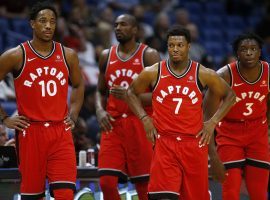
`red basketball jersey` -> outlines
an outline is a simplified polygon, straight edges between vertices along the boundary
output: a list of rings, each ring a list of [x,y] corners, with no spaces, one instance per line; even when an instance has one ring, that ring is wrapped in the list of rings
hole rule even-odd
[[[106,83],[109,90],[113,85],[119,85],[128,88],[130,84],[138,75],[144,68],[143,59],[144,52],[147,46],[143,44],[139,44],[137,49],[132,56],[125,60],[121,58],[118,54],[118,44],[111,47],[107,64],[105,76]],[[109,95],[107,105],[107,110],[113,117],[117,117],[123,114],[132,114],[131,110],[129,109],[127,104],[123,101],[114,97],[111,95]]]
[[[23,65],[19,75],[14,78],[14,82],[18,109],[18,113],[27,117],[32,120],[43,121],[59,121],[64,119],[68,112],[67,98],[68,90],[68,82],[69,70],[66,62],[62,45],[59,43],[53,41],[53,48],[51,52],[48,56],[42,56],[32,47],[29,41],[28,41],[20,45],[22,46],[24,58]]]
[[[241,74],[239,70],[238,62],[233,62],[228,65],[231,75],[231,88],[235,91],[236,95],[236,102],[224,119],[237,120],[249,120],[267,116],[266,115],[267,107],[267,96],[269,92],[269,67],[268,63],[261,61],[261,72],[257,80],[253,82],[247,81]]]
[[[199,63],[192,61],[190,61],[189,65],[186,71],[180,76],[173,73],[170,68],[168,61],[163,61],[160,63],[159,76],[158,81],[154,89],[152,97],[153,114],[154,124],[157,129],[158,133],[163,134],[186,134],[195,135],[202,129],[203,125],[202,102],[202,94],[198,86],[198,77]]]

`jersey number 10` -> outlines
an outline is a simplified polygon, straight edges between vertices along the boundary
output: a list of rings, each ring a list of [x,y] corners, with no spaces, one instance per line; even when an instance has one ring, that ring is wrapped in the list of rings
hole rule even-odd
[[[43,97],[45,97],[47,95],[51,96],[55,96],[55,95],[57,92],[57,86],[55,81],[51,80],[50,80],[47,82],[46,83],[43,79],[43,81],[41,81],[40,80],[39,85],[41,85],[42,98]]]

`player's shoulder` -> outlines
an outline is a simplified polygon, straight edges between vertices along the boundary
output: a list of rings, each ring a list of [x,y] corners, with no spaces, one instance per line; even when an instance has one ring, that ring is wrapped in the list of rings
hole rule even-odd
[[[144,69],[145,72],[158,72],[160,66],[160,62],[158,62],[154,64],[146,67]]]
[[[224,79],[228,81],[231,79],[231,71],[228,64],[224,66],[217,70],[217,74]]]
[[[145,53],[148,54],[159,54],[157,50],[153,48],[146,45]]]
[[[110,49],[105,49],[101,51],[100,56],[103,57],[108,57],[109,53],[110,53]]]
[[[63,47],[65,55],[66,58],[70,57],[77,56],[77,52],[71,48],[64,46]]]
[[[207,76],[211,75],[216,74],[215,70],[214,70],[203,65],[199,63],[199,75],[201,76],[205,76],[203,75]]]
[[[229,73],[229,65],[224,65],[226,66],[223,66],[217,70],[217,73],[220,74],[224,74],[225,72],[225,74],[228,73]]]
[[[22,59],[23,57],[23,50],[21,46],[19,45],[15,47],[7,50],[1,55],[2,60],[3,59],[8,59],[10,61],[17,62],[17,61]]]

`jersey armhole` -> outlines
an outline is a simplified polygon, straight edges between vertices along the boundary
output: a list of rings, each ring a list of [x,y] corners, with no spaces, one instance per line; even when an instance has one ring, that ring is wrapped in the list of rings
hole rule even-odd
[[[142,64],[143,68],[148,67],[146,66],[145,65],[145,54],[146,50],[150,47],[149,46],[145,46],[142,52]]]
[[[14,79],[18,78],[18,77],[21,73],[25,64],[25,56],[26,54],[22,45],[23,44],[20,44],[21,50],[22,48],[22,53],[23,59],[22,63],[18,71],[14,70],[12,71],[13,77]]]
[[[203,86],[199,78],[199,73],[200,65],[198,62],[197,66],[198,65],[196,73],[198,87],[201,92],[204,92],[202,91],[207,88],[203,87]]]
[[[109,58],[110,60],[110,57],[112,49],[111,47],[108,53],[105,61],[102,67],[101,68],[101,72],[105,74],[107,69]]]
[[[230,77],[229,84],[231,88],[233,84],[232,81],[232,72],[230,67],[228,66],[230,65],[226,65],[228,69],[229,73],[229,79]]]
[[[161,71],[161,62],[159,62],[158,65],[158,72],[156,81],[154,85],[151,89],[153,91],[154,91],[159,81],[159,79]]]
[[[61,47],[64,60],[65,63],[68,70],[69,75],[68,78],[68,85],[72,86],[72,82],[70,76],[70,67],[68,63],[66,58],[64,46],[61,44],[60,45]]]
[[[270,63],[268,62],[266,62],[268,71],[268,91],[270,91]]]
[[[69,72],[70,72],[70,67],[67,61],[65,53],[65,50],[62,44],[60,44],[61,46],[61,48],[63,52],[63,56],[67,67]]]

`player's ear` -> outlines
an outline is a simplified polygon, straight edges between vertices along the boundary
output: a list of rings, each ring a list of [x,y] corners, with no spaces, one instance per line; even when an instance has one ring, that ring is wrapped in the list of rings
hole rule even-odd
[[[188,49],[190,49],[191,45],[192,44],[188,43]]]
[[[134,36],[135,35],[137,35],[138,31],[139,31],[138,26],[134,26],[133,29]]]
[[[34,28],[34,20],[30,20],[30,25],[33,30]]]

